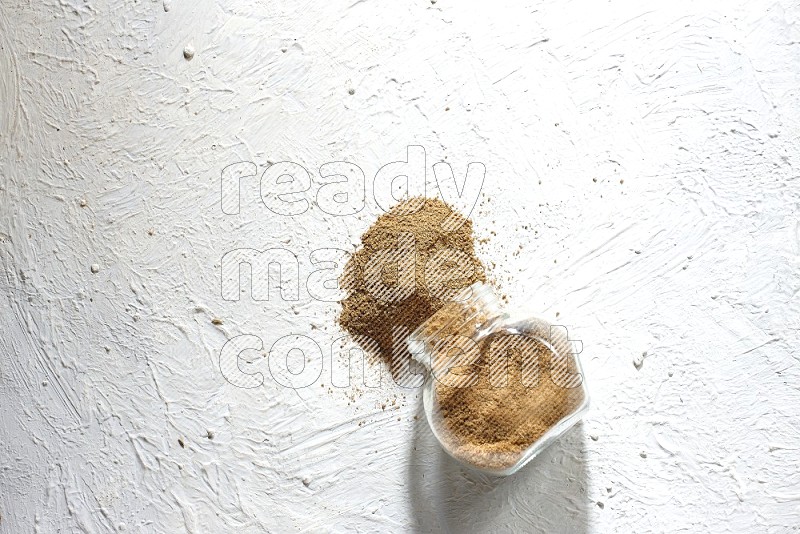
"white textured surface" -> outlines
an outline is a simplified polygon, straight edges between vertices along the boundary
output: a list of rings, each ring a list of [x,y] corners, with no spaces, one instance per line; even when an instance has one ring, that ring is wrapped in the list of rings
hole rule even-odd
[[[532,532],[792,532],[800,526],[800,219],[800,6],[792,1],[678,2],[643,1],[429,2],[100,1],[68,0],[20,3],[4,0],[0,6],[0,352],[0,532],[367,532],[371,531]],[[233,248],[284,246],[297,253],[307,276],[312,249],[352,246],[377,212],[372,195],[359,216],[331,217],[314,206],[304,215],[276,218],[259,202],[257,181],[243,182],[241,214],[223,215],[219,202],[221,168],[238,161],[295,161],[313,171],[327,161],[352,160],[371,178],[380,166],[403,157],[409,143],[426,147],[429,165],[446,158],[460,177],[471,160],[487,165],[484,199],[472,214],[479,237],[492,237],[481,251],[514,306],[525,304],[548,319],[566,323],[581,341],[594,404],[586,423],[515,476],[499,482],[461,471],[441,454],[421,421],[415,392],[332,390],[326,377],[303,391],[280,389],[271,378],[255,391],[235,388],[220,375],[219,352],[226,340],[240,334],[257,335],[266,347],[290,332],[312,336],[326,351],[337,336],[336,304],[314,301],[302,286],[299,302],[227,302],[220,297],[219,258]]]

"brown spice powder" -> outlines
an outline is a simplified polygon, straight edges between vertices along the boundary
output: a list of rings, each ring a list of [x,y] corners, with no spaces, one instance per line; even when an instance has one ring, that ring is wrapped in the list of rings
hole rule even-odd
[[[450,454],[467,463],[495,472],[505,472],[523,459],[530,447],[561,421],[577,412],[586,399],[572,345],[564,330],[551,328],[549,323],[536,318],[507,324],[500,323],[499,310],[491,303],[484,306],[474,299],[449,303],[421,326],[414,339],[426,341],[433,371],[430,396],[430,421],[439,439]],[[473,341],[464,344],[465,338]]]
[[[406,337],[442,307],[444,302],[428,289],[425,270],[430,259],[442,250],[456,250],[466,259],[467,271],[461,280],[453,280],[451,288],[456,289],[468,286],[477,281],[485,281],[484,267],[475,255],[472,223],[440,200],[415,197],[402,202],[380,217],[361,237],[362,246],[355,252],[346,265],[339,285],[349,294],[342,302],[339,324],[368,351],[375,352],[388,363],[396,379],[400,378],[410,357],[405,342]],[[398,301],[376,298],[366,280],[365,271],[371,259],[382,250],[397,249],[399,239],[408,234],[412,235],[415,252],[414,289],[410,296]],[[383,281],[389,285],[399,283],[396,265],[383,272]],[[460,224],[456,229],[449,231],[442,225],[446,220]],[[422,208],[408,214],[420,204]]]
[[[454,334],[472,337],[488,318],[461,305],[447,304],[429,290],[424,269],[428,260],[444,249],[456,249],[463,254],[472,272],[461,279],[455,289],[485,281],[484,269],[474,250],[472,222],[455,213],[450,206],[437,199],[425,199],[422,208],[406,215],[421,198],[413,198],[402,203],[381,217],[361,236],[362,246],[348,261],[339,284],[349,295],[341,302],[340,325],[366,349],[382,357],[389,365],[396,379],[406,368],[410,356],[404,339],[425,322],[421,335],[442,338]],[[470,464],[501,472],[517,463],[528,448],[560,421],[576,411],[585,400],[582,387],[566,388],[555,384],[550,375],[556,367],[573,374],[577,369],[574,360],[559,358],[555,363],[553,353],[542,343],[523,336],[507,336],[508,332],[497,331],[479,340],[479,355],[471,366],[474,379],[469,387],[452,387],[452,383],[433,382],[435,404],[431,423],[443,444],[452,455]],[[415,248],[414,290],[408,297],[395,301],[377,298],[364,277],[370,260],[382,250],[395,249],[403,233],[412,234]],[[517,325],[517,329],[548,338],[542,328],[550,326],[534,320],[526,325]],[[558,355],[569,354],[569,340],[562,338],[549,340]],[[398,268],[381,272],[382,281],[390,286],[399,284]],[[497,361],[505,362],[506,387],[496,387]],[[442,224],[447,218],[460,217],[461,226],[448,232]],[[539,376],[536,385],[530,384],[533,376]],[[496,358],[501,352],[507,358]],[[430,363],[437,369],[436,359]]]
[[[438,381],[434,382],[433,422],[437,434],[452,455],[466,462],[486,469],[500,471],[510,468],[520,460],[528,448],[559,422],[576,411],[584,401],[584,390],[580,387],[567,388],[555,383],[552,377],[560,372],[577,373],[577,366],[565,345],[566,339],[554,343],[556,351],[569,356],[554,360],[553,352],[534,336],[528,337],[499,330],[478,341],[480,356],[472,367],[477,380],[467,387],[457,387]]]

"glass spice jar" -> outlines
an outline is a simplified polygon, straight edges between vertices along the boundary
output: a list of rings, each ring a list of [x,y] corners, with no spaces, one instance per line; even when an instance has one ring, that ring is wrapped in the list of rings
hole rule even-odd
[[[407,340],[409,351],[429,372],[423,387],[423,401],[428,423],[445,451],[457,460],[480,471],[502,476],[514,473],[578,422],[589,407],[589,397],[579,359],[565,329],[536,318],[516,319],[504,312],[490,287],[482,283],[476,283],[461,292],[411,334]]]

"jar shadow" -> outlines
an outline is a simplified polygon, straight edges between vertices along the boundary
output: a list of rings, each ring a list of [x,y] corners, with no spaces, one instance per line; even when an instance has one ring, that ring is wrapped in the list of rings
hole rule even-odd
[[[443,450],[428,425],[421,401],[414,427],[408,474],[408,484],[412,514],[415,519],[414,532],[426,533],[435,532],[474,533],[501,531],[563,533],[582,533],[588,531],[589,497],[586,458],[586,443],[582,423],[579,423],[515,474],[507,477],[498,477],[484,474],[461,465]]]

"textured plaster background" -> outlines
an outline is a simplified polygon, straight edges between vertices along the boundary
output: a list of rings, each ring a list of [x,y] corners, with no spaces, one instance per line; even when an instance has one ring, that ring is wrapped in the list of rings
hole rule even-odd
[[[0,532],[535,532],[795,532],[800,524],[800,171],[800,5],[795,1],[491,1],[213,1],[1,0],[0,16]],[[257,179],[242,181],[240,214],[225,215],[220,206],[221,169],[237,161],[301,163],[315,181],[306,198],[313,200],[322,163],[339,160],[357,163],[370,181],[381,166],[404,158],[409,144],[425,146],[428,166],[446,159],[462,179],[469,161],[487,165],[481,199],[472,213],[482,252],[509,303],[566,325],[580,341],[594,407],[584,423],[515,476],[498,481],[465,471],[441,454],[420,417],[418,392],[394,387],[331,389],[330,345],[343,334],[334,323],[339,305],[313,299],[302,282],[298,301],[225,301],[220,294],[220,257],[236,247],[285,247],[298,255],[303,281],[313,269],[310,252],[325,247],[351,248],[379,211],[371,191],[359,215],[332,217],[314,205],[297,217],[277,217],[260,202]],[[327,356],[321,378],[307,389],[283,389],[269,376],[263,356],[278,338],[291,333],[311,336]],[[259,389],[234,388],[221,374],[219,358],[224,342],[245,333],[263,341],[251,364],[266,373]]]

